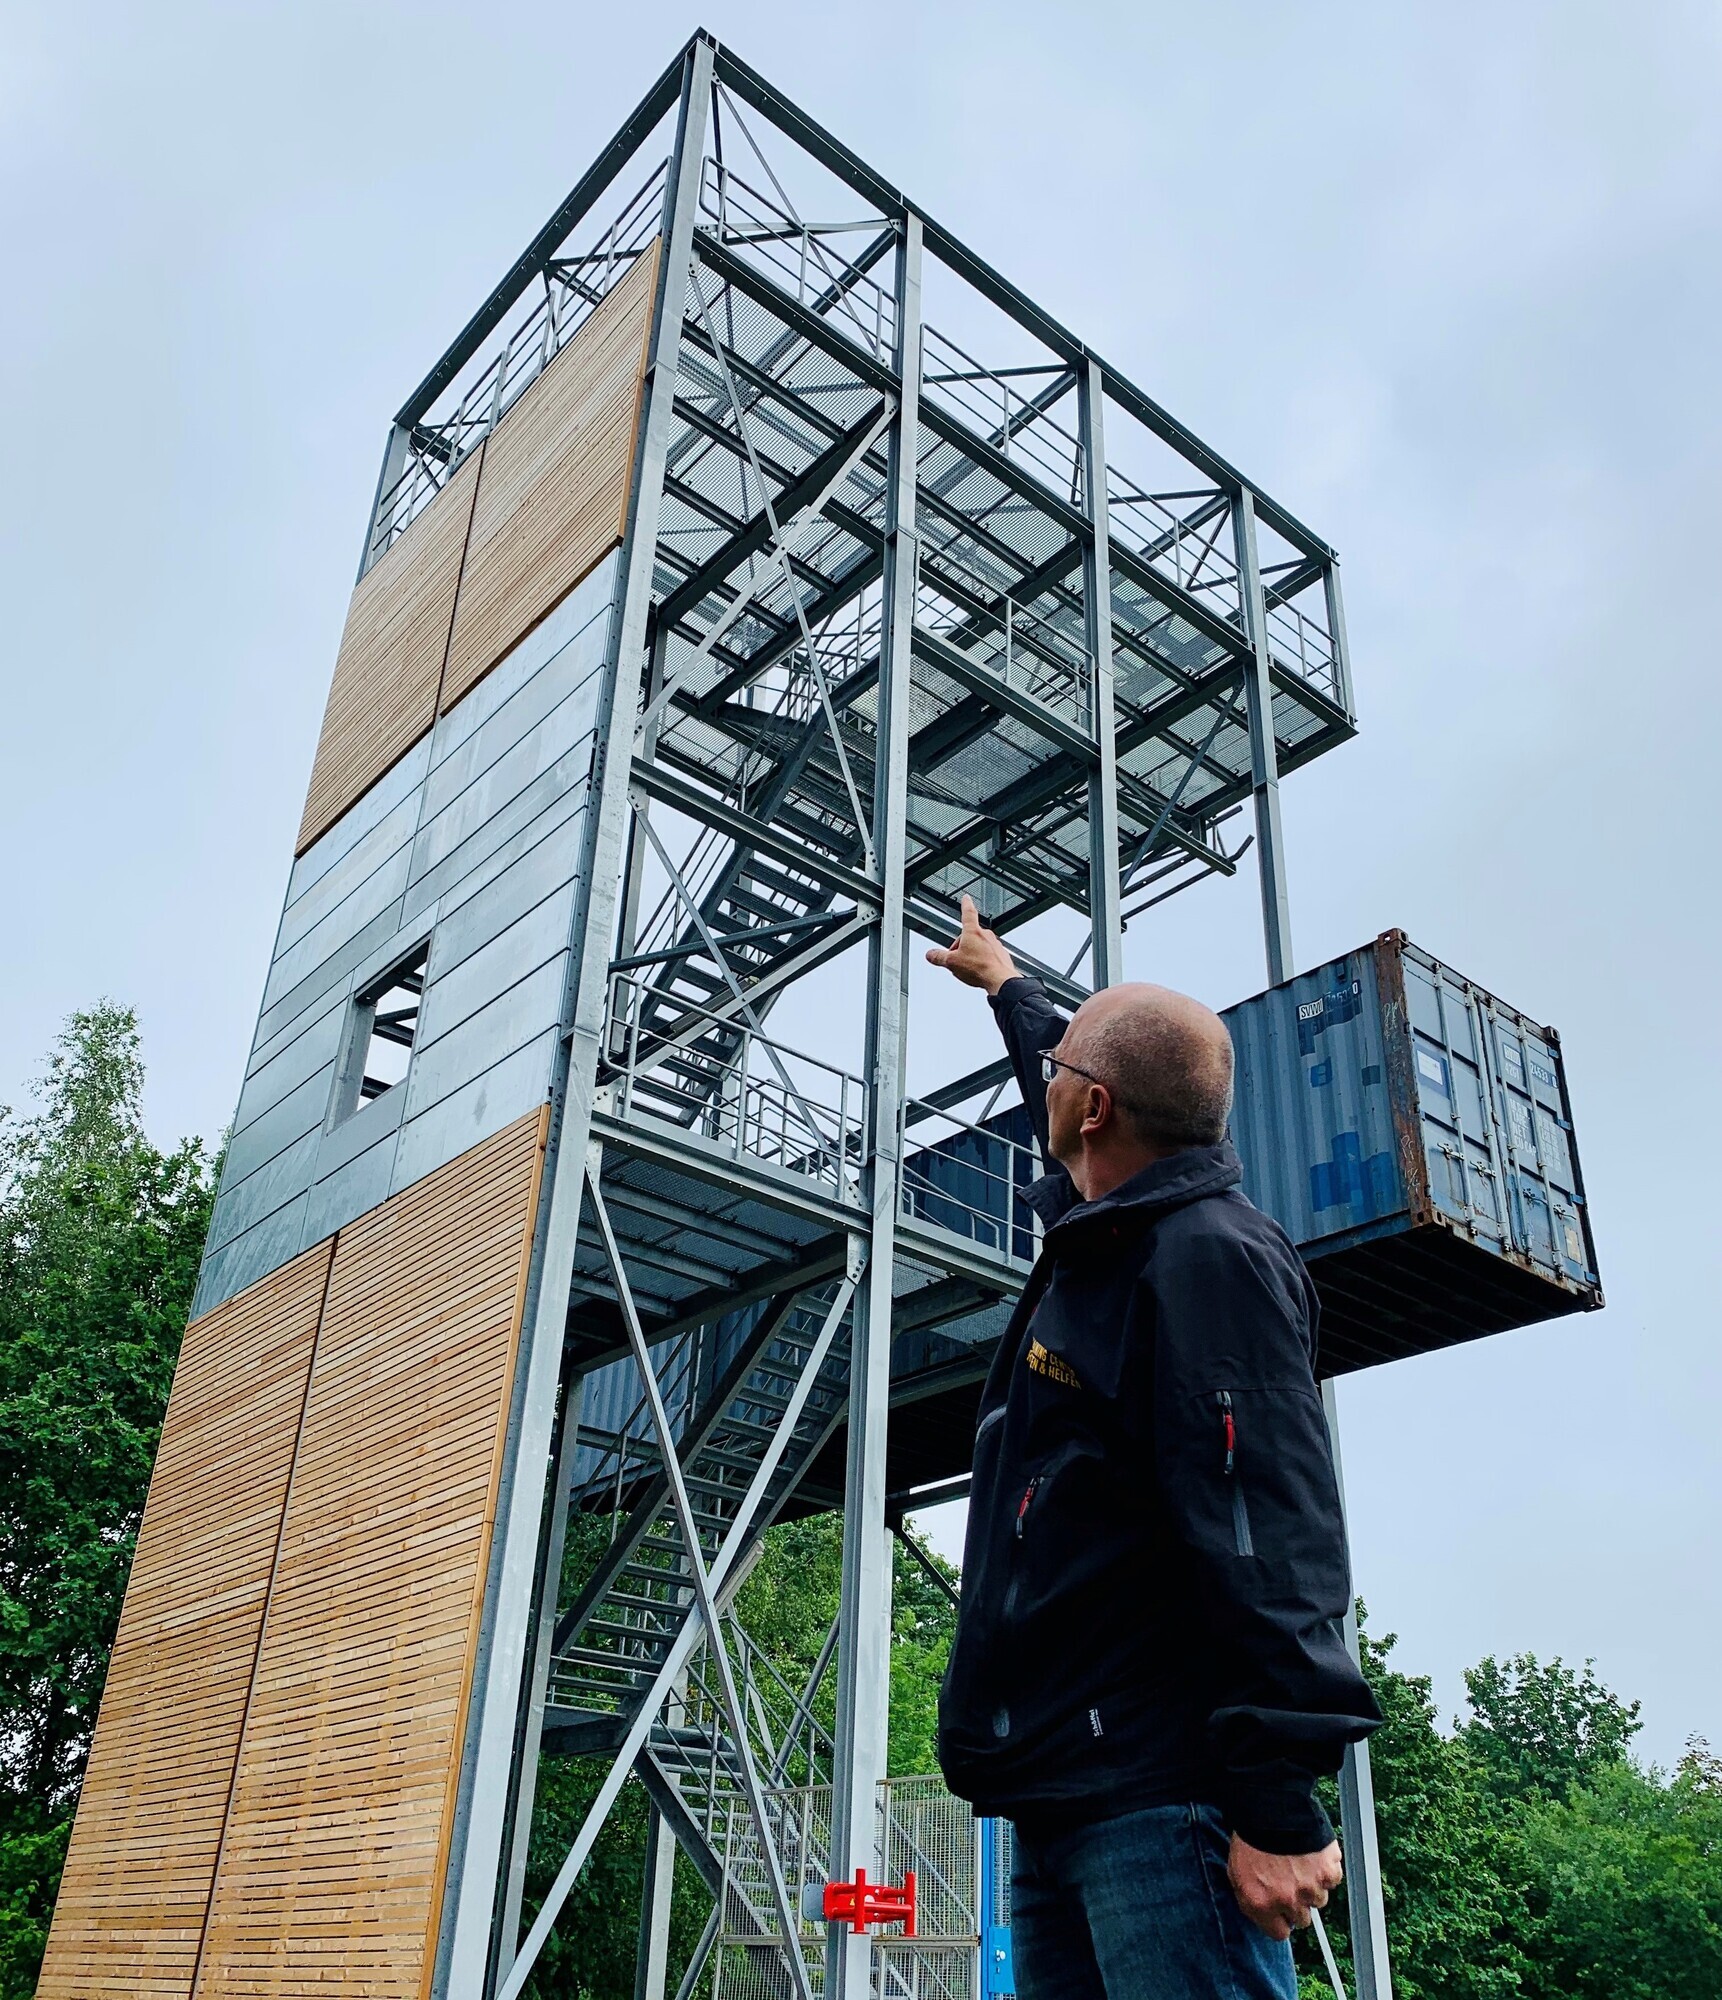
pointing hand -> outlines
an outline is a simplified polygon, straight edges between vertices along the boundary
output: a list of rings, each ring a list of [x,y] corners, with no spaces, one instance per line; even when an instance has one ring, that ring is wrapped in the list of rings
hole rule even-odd
[[[962,984],[983,989],[991,996],[1007,981],[1018,976],[1018,969],[1009,952],[993,932],[982,927],[976,907],[971,897],[966,894],[961,897],[961,930],[950,946],[928,948],[926,956],[929,963],[948,969]]]

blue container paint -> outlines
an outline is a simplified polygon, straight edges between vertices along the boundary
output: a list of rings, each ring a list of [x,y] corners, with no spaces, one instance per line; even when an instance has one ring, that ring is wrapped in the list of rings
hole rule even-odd
[[[1558,1037],[1391,930],[1370,944],[1225,1011],[1237,1058],[1237,1097],[1231,1133],[1245,1166],[1245,1192],[1288,1229],[1323,1297],[1322,1373],[1336,1373],[1602,1304]]]

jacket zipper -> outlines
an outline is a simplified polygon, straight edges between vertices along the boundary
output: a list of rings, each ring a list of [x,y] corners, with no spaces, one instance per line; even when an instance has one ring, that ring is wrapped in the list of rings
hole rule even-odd
[[[1036,1475],[1028,1484],[1019,1503],[1015,1517],[1014,1530],[1015,1537],[1019,1542],[1023,1539],[1025,1522],[1028,1512],[1041,1481],[1041,1475]]]
[[[1221,1412],[1224,1449],[1223,1474],[1229,1485],[1233,1528],[1236,1552],[1240,1557],[1253,1555],[1253,1544],[1244,1492],[1236,1467],[1237,1432],[1230,1391],[1216,1391],[1216,1400]]]

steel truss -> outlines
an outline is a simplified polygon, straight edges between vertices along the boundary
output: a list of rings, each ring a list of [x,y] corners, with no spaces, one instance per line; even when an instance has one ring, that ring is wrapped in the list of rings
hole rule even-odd
[[[703,32],[687,46],[394,421],[363,558],[374,562],[655,240],[663,245],[594,778],[577,952],[446,1900],[436,1991],[518,1995],[624,1782],[638,1776],[653,1801],[640,1991],[661,1995],[671,1835],[716,1899],[686,1997],[723,1922],[756,1926],[764,1990],[858,1996],[903,1978],[866,1937],[809,1940],[789,1885],[874,1868],[888,1678],[890,1528],[916,1491],[958,1491],[989,1351],[1035,1254],[1035,1223],[1020,1194],[1036,1167],[993,1108],[1006,1070],[994,1062],[917,1101],[904,1096],[908,937],[947,938],[967,892],[1066,1004],[1119,977],[1124,924],[1257,846],[1273,977],[1289,969],[1278,778],[1354,733],[1334,552]],[[731,1613],[772,1520],[820,1506],[844,1511],[842,1611],[808,1685],[786,1686]],[[598,1795],[548,1894],[523,1921],[524,1858],[541,1755],[606,1758]],[[793,987],[848,956],[865,996],[863,1045],[843,1061],[776,1034],[771,1014]],[[995,366],[925,322],[934,280],[1009,331]],[[570,1514],[608,1523],[602,1556],[564,1579]],[[1107,438],[1147,439],[1172,479],[1118,469]],[[1043,933],[1083,942],[1067,971],[1044,961]],[[814,1789],[830,1803],[815,1833],[786,1803]],[[1249,839],[1225,831],[1250,806]]]

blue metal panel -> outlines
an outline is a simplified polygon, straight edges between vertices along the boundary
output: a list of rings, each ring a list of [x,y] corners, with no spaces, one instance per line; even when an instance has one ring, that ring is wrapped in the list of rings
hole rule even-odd
[[[1231,1134],[1244,1163],[1246,1193],[1281,1223],[1300,1248],[1406,1210],[1407,1193],[1400,1167],[1374,955],[1366,949],[1298,977],[1225,1013],[1237,1058],[1237,1087]]]
[[[981,1891],[979,1903],[981,1951],[980,1990],[984,2000],[1016,1994],[1010,1903],[1012,1830],[1009,1821],[990,1817],[979,1822],[981,1849]]]
[[[1238,1084],[1232,1131],[1245,1168],[1245,1192],[1285,1227],[1322,1282],[1330,1274],[1319,1261],[1400,1235],[1445,1245],[1446,1265],[1403,1268],[1407,1295],[1419,1281],[1430,1291],[1429,1311],[1446,1315],[1438,1343],[1601,1303],[1558,1042],[1552,1034],[1395,933],[1226,1011],[1238,1061]],[[1498,1276],[1519,1286],[1489,1301],[1486,1260],[1460,1279],[1450,1257],[1479,1254],[1513,1267]],[[1416,1319],[1416,1309],[1383,1293],[1383,1322]],[[1395,1277],[1377,1249],[1369,1283],[1391,1288]],[[1540,1299],[1518,1282],[1524,1276],[1558,1288]]]

